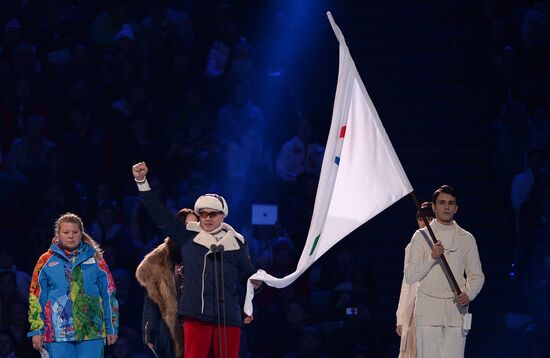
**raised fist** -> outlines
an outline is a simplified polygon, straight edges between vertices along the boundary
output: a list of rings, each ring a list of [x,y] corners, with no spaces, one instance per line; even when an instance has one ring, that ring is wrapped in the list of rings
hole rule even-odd
[[[147,166],[145,162],[141,162],[132,166],[132,173],[136,181],[140,182],[144,181],[146,176],[148,172],[148,170]]]

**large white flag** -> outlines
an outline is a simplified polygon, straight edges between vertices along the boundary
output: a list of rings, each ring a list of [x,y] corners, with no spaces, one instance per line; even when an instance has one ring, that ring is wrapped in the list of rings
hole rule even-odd
[[[291,284],[308,268],[329,249],[346,236],[360,226],[413,190],[358,73],[342,33],[332,18],[331,13],[326,12],[339,44],[339,72],[330,131],[323,160],[312,219],[305,245],[295,272],[283,278],[275,278],[261,269],[248,279],[260,280],[273,287],[282,288]],[[248,315],[252,315],[253,288],[249,280],[244,310]]]

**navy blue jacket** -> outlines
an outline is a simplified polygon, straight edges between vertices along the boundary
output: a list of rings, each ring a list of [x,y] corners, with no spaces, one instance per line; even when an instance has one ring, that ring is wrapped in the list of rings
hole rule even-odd
[[[140,200],[147,210],[154,223],[168,236],[174,240],[180,246],[183,268],[183,290],[178,305],[178,314],[184,317],[211,323],[217,323],[223,312],[216,297],[216,282],[214,274],[214,260],[216,260],[217,272],[220,277],[220,254],[210,252],[210,242],[206,242],[202,239],[209,235],[203,231],[199,233],[195,231],[187,230],[174,215],[160,203],[152,191],[140,191]],[[236,238],[227,245],[223,255],[223,293],[225,305],[226,326],[241,326],[243,321],[242,313],[239,301],[239,289],[245,286],[247,279],[256,271],[251,262],[248,247],[241,236],[242,241]]]

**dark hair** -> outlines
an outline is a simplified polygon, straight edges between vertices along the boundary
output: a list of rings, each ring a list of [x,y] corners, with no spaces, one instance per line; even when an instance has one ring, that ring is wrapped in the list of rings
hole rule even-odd
[[[457,203],[458,203],[458,198],[455,189],[448,185],[443,185],[436,190],[435,190],[432,196],[432,203],[436,203],[438,196],[442,193],[448,194],[454,197]]]
[[[182,258],[181,256],[181,252],[178,245],[174,240],[169,237],[168,236],[165,240],[171,260],[172,260],[173,264],[177,264],[181,262]]]
[[[420,207],[420,210],[417,210],[416,216],[418,220],[419,219],[421,218],[421,213],[423,213],[425,217],[430,218],[434,218],[435,216],[435,214],[432,209],[432,203],[430,202],[423,202]]]
[[[186,219],[187,215],[194,212],[189,209],[183,208],[184,209],[180,209],[175,215],[176,219],[184,226],[186,225]]]

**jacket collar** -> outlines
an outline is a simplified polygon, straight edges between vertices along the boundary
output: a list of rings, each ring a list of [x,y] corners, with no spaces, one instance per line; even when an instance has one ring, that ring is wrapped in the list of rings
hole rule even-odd
[[[86,242],[82,241],[80,245],[77,249],[77,257],[73,265],[75,266],[81,263],[94,256],[95,250],[89,245]],[[51,251],[59,256],[66,261],[70,262],[70,261],[66,254],[60,245],[59,240],[55,237],[52,241],[50,248]]]
[[[224,245],[224,251],[234,251],[239,250],[241,245],[245,243],[244,237],[233,229],[229,224],[222,223],[221,227],[211,232],[204,231],[198,222],[189,222],[186,227],[188,231],[198,232],[193,241],[198,244],[205,247],[210,250],[212,245]],[[220,233],[224,235],[218,241],[214,235],[212,235]]]

